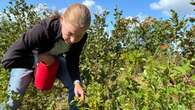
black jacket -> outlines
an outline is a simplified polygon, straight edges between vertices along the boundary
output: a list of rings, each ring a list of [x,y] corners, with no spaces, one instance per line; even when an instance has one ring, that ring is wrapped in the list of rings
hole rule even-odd
[[[22,34],[21,38],[16,41],[8,50],[5,55],[2,61],[2,64],[4,68],[32,68],[34,61],[33,50],[35,50],[39,52],[39,53],[43,53],[48,51],[53,47],[55,42],[59,39],[62,38],[61,27],[60,21],[59,17],[54,19],[49,19],[43,20],[37,24],[27,31]],[[69,50],[66,54],[67,67],[71,77],[73,81],[76,80],[80,80],[79,63],[79,58],[83,47],[87,39],[87,32],[83,37],[78,43],[72,44]]]

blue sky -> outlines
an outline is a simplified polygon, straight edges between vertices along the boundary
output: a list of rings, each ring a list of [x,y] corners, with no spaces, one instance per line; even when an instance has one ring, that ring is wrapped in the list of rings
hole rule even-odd
[[[97,8],[97,6],[99,6],[103,9],[107,9],[111,11],[113,11],[113,9],[118,3],[118,7],[124,11],[124,15],[127,16],[136,16],[141,14],[145,16],[152,16],[157,17],[159,18],[168,16],[162,11],[166,11],[171,8],[174,8],[179,11],[184,11],[184,10],[188,12],[184,14],[189,14],[191,13],[192,9],[189,4],[186,7],[186,3],[190,2],[190,0],[27,0],[27,2],[32,4],[45,3],[47,4],[49,8],[54,8],[60,10],[67,7],[69,4],[77,2],[81,3],[85,3],[92,6],[89,7],[92,8]],[[9,0],[1,0],[0,3],[0,9],[5,8],[5,7],[8,3]],[[92,9],[93,11],[96,9]],[[153,7],[152,5],[153,3]],[[187,10],[188,9],[190,10]]]
[[[34,4],[41,7],[42,5],[39,4],[47,4],[48,8],[63,11],[69,4],[77,2],[82,3],[86,5],[90,8],[91,12],[94,13],[98,11],[101,13],[101,11],[107,9],[109,12],[110,10],[110,15],[108,17],[108,21],[109,19],[112,20],[113,18],[112,13],[117,4],[118,7],[123,10],[123,15],[124,17],[128,17],[137,16],[141,18],[141,19],[147,16],[152,16],[158,18],[167,18],[170,9],[175,9],[180,15],[181,16],[194,16],[195,14],[195,12],[192,11],[194,7],[188,4],[192,0],[25,0],[29,3]],[[0,0],[0,11],[3,7],[4,9],[8,3],[9,0]]]

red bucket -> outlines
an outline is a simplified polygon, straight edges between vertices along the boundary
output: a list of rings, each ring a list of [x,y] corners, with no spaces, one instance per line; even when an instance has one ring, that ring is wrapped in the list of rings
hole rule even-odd
[[[55,61],[50,65],[49,66],[43,62],[38,62],[35,70],[35,77],[34,86],[39,90],[50,90],[53,86],[53,84],[55,80],[59,65],[59,62],[57,58],[55,58]]]

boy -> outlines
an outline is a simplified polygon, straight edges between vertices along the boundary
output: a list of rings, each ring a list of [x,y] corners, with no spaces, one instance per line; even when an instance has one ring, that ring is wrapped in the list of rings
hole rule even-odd
[[[44,20],[37,24],[31,29],[22,34],[21,38],[14,43],[8,50],[5,55],[4,59],[2,61],[2,65],[7,69],[11,69],[10,76],[8,91],[9,98],[7,104],[13,110],[17,109],[20,104],[21,100],[12,99],[13,93],[17,93],[22,97],[33,76],[34,67],[37,61],[36,60],[45,62],[49,67],[54,61],[54,56],[58,58],[59,62],[59,67],[58,71],[57,76],[68,89],[69,96],[67,101],[70,103],[74,96],[79,97],[80,101],[84,100],[84,92],[80,84],[79,59],[84,43],[85,44],[87,37],[86,31],[90,25],[91,17],[89,9],[85,6],[81,4],[73,4],[69,6],[62,16],[56,16],[49,19]],[[70,109],[78,109],[75,107],[70,107]],[[64,58],[62,54],[66,55]]]

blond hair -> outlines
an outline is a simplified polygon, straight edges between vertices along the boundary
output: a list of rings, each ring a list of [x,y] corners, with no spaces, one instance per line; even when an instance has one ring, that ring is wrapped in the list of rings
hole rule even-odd
[[[66,10],[64,13],[64,20],[70,22],[71,24],[79,26],[81,28],[87,29],[90,25],[91,19],[91,17],[89,9],[84,5],[77,3],[70,5]]]

